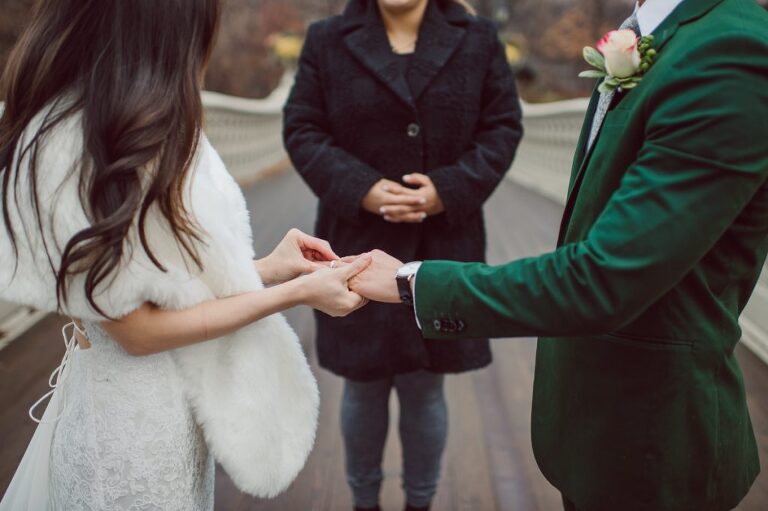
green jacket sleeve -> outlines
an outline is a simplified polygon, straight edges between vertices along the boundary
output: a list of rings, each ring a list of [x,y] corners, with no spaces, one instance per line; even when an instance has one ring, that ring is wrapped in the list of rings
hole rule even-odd
[[[768,131],[768,58],[761,41],[736,35],[719,39],[716,46],[703,44],[690,52],[682,77],[671,77],[649,104],[645,141],[635,162],[626,172],[619,187],[583,241],[566,245],[551,253],[498,266],[429,261],[421,267],[416,282],[417,313],[426,338],[597,335],[612,332],[632,321],[685,277],[727,231],[733,222],[765,183],[768,167],[765,135]],[[462,321],[463,331],[450,333],[437,328],[442,319]]]

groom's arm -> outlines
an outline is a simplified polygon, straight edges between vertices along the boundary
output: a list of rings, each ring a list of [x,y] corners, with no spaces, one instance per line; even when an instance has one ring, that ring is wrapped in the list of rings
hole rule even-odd
[[[646,141],[635,163],[629,168],[621,184],[584,241],[564,246],[552,253],[499,266],[445,262],[425,262],[419,271],[415,282],[416,311],[426,338],[438,338],[600,334],[613,331],[632,321],[683,279],[717,242],[722,240],[724,233],[765,184],[768,167],[768,153],[765,140],[768,124],[768,57],[757,43],[734,36],[731,48],[738,59],[721,54],[715,58],[706,46],[692,52],[688,65],[697,68],[684,83],[672,83],[656,98],[648,120]],[[721,41],[720,49],[729,47]]]

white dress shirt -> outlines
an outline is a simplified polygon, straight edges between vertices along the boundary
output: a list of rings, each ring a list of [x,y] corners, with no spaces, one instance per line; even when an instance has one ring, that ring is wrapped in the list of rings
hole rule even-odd
[[[684,0],[646,0],[642,6],[636,5],[636,12],[641,33],[644,36],[648,35],[658,28],[661,24]]]

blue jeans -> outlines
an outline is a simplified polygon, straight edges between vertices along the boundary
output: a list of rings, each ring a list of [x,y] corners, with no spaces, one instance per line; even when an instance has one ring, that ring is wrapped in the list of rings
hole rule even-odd
[[[346,454],[347,479],[352,491],[355,507],[372,508],[378,505],[383,474],[381,466],[389,422],[389,398],[392,387],[396,390],[400,405],[399,427],[403,454],[403,486],[409,506],[424,507],[429,505],[436,491],[440,473],[441,459],[447,436],[447,407],[443,391],[443,375],[419,371],[370,382],[357,382],[346,379],[341,410],[341,422]]]

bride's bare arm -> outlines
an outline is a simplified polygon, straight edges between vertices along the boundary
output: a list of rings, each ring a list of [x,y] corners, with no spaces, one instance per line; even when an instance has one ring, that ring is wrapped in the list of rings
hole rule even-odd
[[[184,310],[165,310],[148,303],[119,320],[103,322],[103,328],[129,353],[136,356],[148,355],[218,338],[233,332],[248,324],[280,311],[303,303],[333,316],[344,316],[366,304],[366,300],[348,290],[348,281],[370,265],[371,257],[363,257],[351,265],[334,269],[326,268],[279,285],[253,292],[225,298],[208,301]]]

